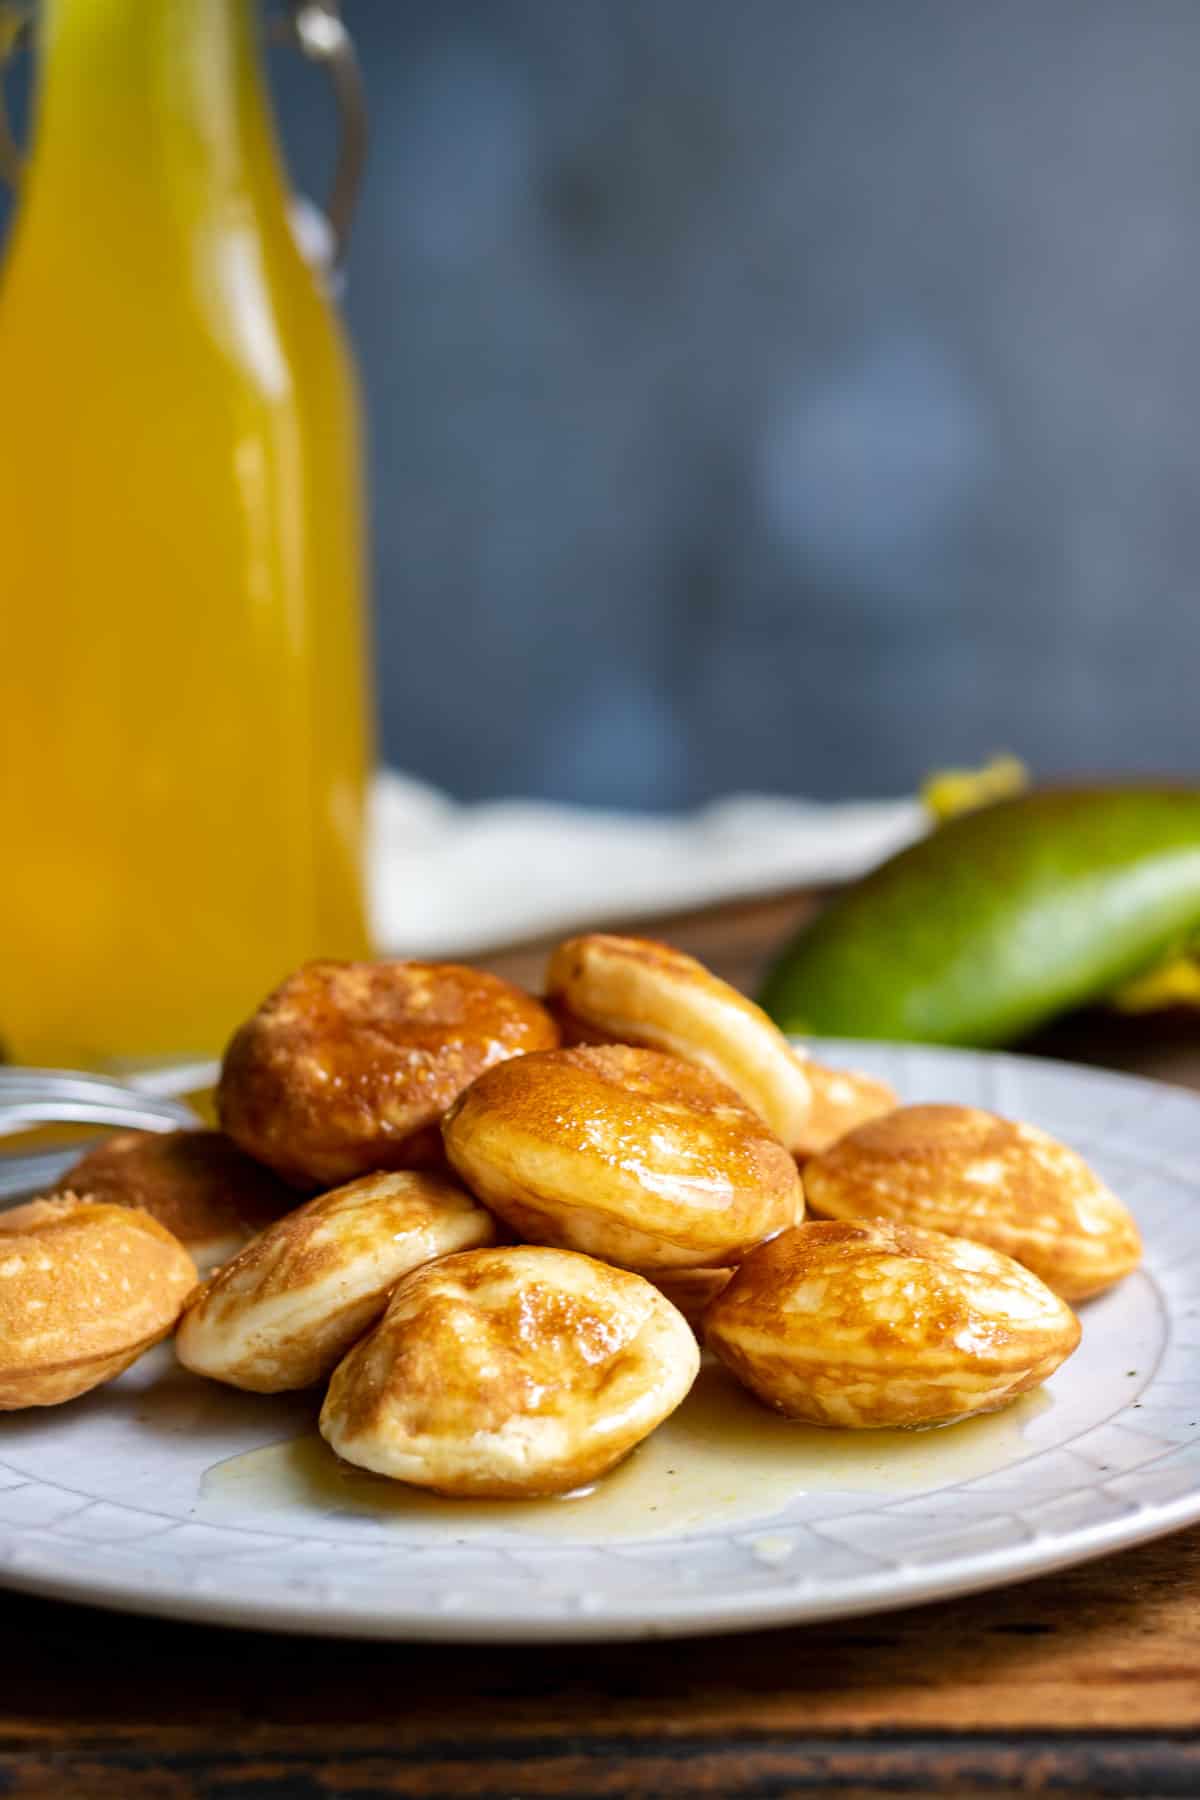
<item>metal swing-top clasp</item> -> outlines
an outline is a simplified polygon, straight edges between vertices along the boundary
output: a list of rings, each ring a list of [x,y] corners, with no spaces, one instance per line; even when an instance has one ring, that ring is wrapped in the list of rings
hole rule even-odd
[[[340,132],[334,173],[325,210],[331,247],[330,261],[335,272],[344,262],[351,225],[361,186],[367,146],[367,114],[361,74],[351,36],[341,16],[339,0],[293,0],[285,15],[274,18],[268,29],[271,39],[291,42],[308,60],[321,65],[329,72],[338,109]],[[33,33],[34,5],[0,0],[0,77],[6,65],[30,41]],[[0,84],[0,178],[15,186],[20,179],[23,157],[14,137]]]

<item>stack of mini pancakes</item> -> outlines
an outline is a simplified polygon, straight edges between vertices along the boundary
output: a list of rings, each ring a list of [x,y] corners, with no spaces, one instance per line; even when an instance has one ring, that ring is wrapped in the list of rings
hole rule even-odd
[[[566,1492],[601,1477],[676,1408],[696,1378],[702,1341],[771,1410],[834,1428],[938,1425],[1001,1406],[1048,1376],[1080,1342],[1073,1308],[1137,1266],[1141,1243],[1127,1211],[1073,1152],[1036,1129],[962,1106],[903,1106],[882,1082],[823,1066],[789,1044],[763,1012],[688,956],[656,942],[594,933],[565,942],[551,957],[544,1001],[474,968],[420,962],[310,963],[286,981],[232,1037],[217,1092],[221,1130],[118,1135],[83,1158],[58,1192],[0,1216],[0,1407],[58,1404],[112,1378],[174,1329],[181,1363],[213,1380],[265,1393],[326,1386],[319,1428],[340,1457],[384,1475],[451,1495],[523,1498]]]

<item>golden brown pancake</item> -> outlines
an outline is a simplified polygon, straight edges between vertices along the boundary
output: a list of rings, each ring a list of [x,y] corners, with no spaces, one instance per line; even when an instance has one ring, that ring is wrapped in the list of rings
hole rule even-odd
[[[683,1315],[703,1342],[703,1320],[707,1307],[728,1284],[734,1273],[733,1267],[657,1270],[647,1277]]]
[[[202,1274],[226,1261],[253,1235],[296,1204],[296,1192],[237,1148],[224,1134],[213,1130],[186,1129],[160,1133],[122,1130],[83,1155],[53,1191],[85,1193],[94,1201],[139,1207],[159,1220],[186,1248]]]
[[[202,1287],[182,1318],[175,1345],[181,1363],[196,1372],[251,1391],[274,1392],[307,1387],[322,1378],[382,1313],[392,1288],[411,1270],[438,1257],[495,1241],[496,1225],[485,1209],[448,1177],[405,1170],[369,1176],[308,1202],[266,1229]]]
[[[155,1219],[138,1209],[95,1202],[66,1193],[55,1198],[40,1198],[0,1215],[0,1410],[59,1404],[114,1378],[171,1331],[196,1280],[196,1268],[182,1245]]]
[[[326,963],[309,963],[281,985],[235,1035],[226,1054],[217,1096],[221,1125],[243,1150],[303,1189],[323,1188],[375,1170],[428,1166],[438,1154],[437,1126],[448,1104],[482,1071],[503,1059],[558,1044],[557,1028],[543,1007],[525,992],[491,974],[458,965],[420,962]]]
[[[795,1051],[807,1076],[812,1096],[811,1109],[802,1131],[790,1146],[803,1169],[810,1158],[828,1149],[848,1132],[868,1121],[894,1110],[899,1104],[898,1096],[887,1083],[856,1071],[829,1067]]]
[[[623,1041],[612,1033],[590,1024],[574,1015],[560,998],[548,995],[543,997],[543,1003],[555,1022],[559,1032],[562,1046],[569,1048],[583,1045],[610,1044]]]
[[[569,1017],[573,1034],[579,1025],[606,1033],[615,1041],[659,1049],[696,1063],[736,1090],[789,1148],[801,1141],[812,1101],[805,1069],[782,1034],[763,1011],[692,958],[658,941],[596,933],[573,938],[560,945],[550,960],[546,985],[549,996]]]
[[[1039,1129],[973,1108],[949,1105],[904,1106],[856,1129],[804,1167],[806,1191],[813,1213],[834,1219],[883,1218],[971,1238],[1019,1259],[1062,1297],[1075,1302],[1103,1290],[1136,1267],[1142,1254],[1139,1234],[1127,1210],[1075,1153]]]
[[[656,1289],[639,1276],[570,1252],[529,1245],[455,1255],[413,1274],[398,1287],[380,1324],[336,1369],[321,1415],[321,1432],[342,1458],[378,1473],[452,1496],[526,1498],[566,1492],[599,1478],[650,1433],[683,1400],[699,1368],[699,1353],[690,1327]]]
[[[542,1052],[498,1065],[479,1078],[452,1107],[442,1127],[449,1159],[469,1187],[525,1240],[581,1251],[624,1267],[646,1271],[733,1262],[768,1235],[803,1216],[803,1195],[793,1158],[733,1090],[694,1064],[655,1051],[614,1045]]]
[[[812,1222],[782,1234],[750,1255],[704,1314],[705,1342],[746,1386],[768,1405],[794,1419],[825,1426],[859,1428],[927,1426],[995,1409],[1045,1380],[1079,1344],[1081,1326],[1069,1307],[1024,1266],[979,1243],[878,1220],[859,1223]]]

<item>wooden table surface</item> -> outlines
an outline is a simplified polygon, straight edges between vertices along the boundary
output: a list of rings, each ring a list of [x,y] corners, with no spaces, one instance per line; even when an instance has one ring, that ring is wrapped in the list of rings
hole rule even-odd
[[[1159,1799],[1200,1794],[1200,1527],[1045,1579],[956,1601],[839,1624],[658,1644],[521,1648],[364,1644],[251,1634],[139,1619],[20,1597],[3,1598],[4,1676],[0,1692],[0,1796],[85,1800],[258,1800],[443,1796],[527,1800],[540,1796],[808,1795],[833,1791],[857,1797],[1042,1793]],[[1187,1018],[1115,1023],[1099,1015],[1069,1021],[1030,1048],[1200,1086],[1200,1021]],[[797,895],[660,923],[654,929],[745,986],[812,900]],[[537,947],[480,960],[536,984],[543,953]]]

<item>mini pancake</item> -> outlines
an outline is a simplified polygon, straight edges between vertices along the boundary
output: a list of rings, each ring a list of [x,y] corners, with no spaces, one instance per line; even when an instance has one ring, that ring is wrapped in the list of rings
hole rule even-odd
[[[235,1035],[225,1056],[217,1097],[221,1125],[243,1150],[302,1189],[322,1188],[376,1170],[426,1166],[441,1153],[437,1126],[447,1106],[480,1072],[503,1059],[558,1044],[558,1031],[546,1010],[525,992],[491,974],[458,965],[416,962],[326,963],[309,963],[281,985]]]
[[[0,1214],[0,1410],[60,1404],[119,1375],[145,1351],[168,1335],[196,1281],[196,1268],[182,1245],[155,1218],[134,1208],[99,1203],[72,1193],[38,1199]]]
[[[383,1312],[392,1289],[409,1271],[440,1256],[495,1241],[495,1221],[473,1198],[448,1178],[420,1172],[390,1172],[364,1178],[306,1203],[264,1231],[204,1285],[184,1315],[175,1342],[180,1361],[192,1371],[251,1391],[272,1392],[304,1388],[321,1379]]]
[[[383,1475],[452,1496],[520,1499],[564,1493],[599,1478],[646,1437],[685,1398],[699,1367],[699,1351],[688,1323],[646,1279],[573,1253],[531,1245],[455,1255],[416,1273],[399,1285],[380,1324],[336,1369],[321,1415],[320,1431],[341,1458]]]
[[[753,1244],[803,1217],[803,1195],[793,1158],[733,1090],[701,1068],[660,1052],[615,1044],[543,1052],[498,1065],[479,1078],[449,1111],[442,1128],[449,1160],[472,1191],[527,1241],[575,1249],[633,1270],[649,1271],[736,1262]]]
[[[810,1158],[829,1148],[849,1131],[866,1122],[896,1109],[899,1103],[897,1094],[887,1083],[856,1071],[828,1067],[802,1054],[799,1059],[808,1079],[812,1095],[812,1106],[803,1130],[789,1146],[803,1169]]]
[[[647,1276],[664,1296],[683,1314],[699,1338],[703,1339],[702,1323],[707,1307],[728,1284],[735,1272],[732,1267],[659,1270]]]
[[[752,1253],[705,1313],[705,1341],[737,1378],[769,1406],[799,1421],[840,1428],[922,1427],[996,1409],[1046,1379],[1078,1345],[1081,1327],[1072,1310],[1023,1265],[981,1244],[879,1220],[858,1223],[814,1222],[786,1232]]]
[[[660,942],[605,934],[589,934],[565,941],[551,956],[546,983],[548,994],[576,1024],[607,1033],[613,1040],[658,1049],[695,1062],[736,1090],[790,1149],[802,1139],[812,1102],[804,1066],[780,1031],[761,1009],[692,958]]]
[[[830,1218],[885,1218],[971,1238],[1019,1259],[1063,1298],[1076,1302],[1099,1292],[1136,1268],[1141,1258],[1140,1234],[1126,1209],[1077,1154],[1037,1128],[966,1106],[907,1106],[857,1128],[805,1166],[806,1190],[813,1213]]]
[[[98,1202],[139,1207],[159,1220],[186,1247],[201,1273],[206,1273],[235,1254],[248,1239],[296,1204],[296,1192],[237,1148],[227,1136],[213,1130],[187,1129],[161,1133],[130,1131],[118,1132],[85,1154],[54,1191],[84,1193]]]
[[[583,1045],[610,1044],[622,1041],[619,1037],[596,1026],[591,1025],[575,1016],[561,999],[548,995],[543,997],[543,1003],[554,1020],[559,1032],[562,1046],[568,1048]]]

